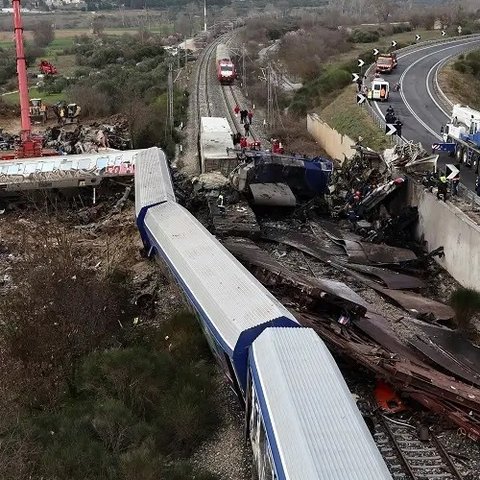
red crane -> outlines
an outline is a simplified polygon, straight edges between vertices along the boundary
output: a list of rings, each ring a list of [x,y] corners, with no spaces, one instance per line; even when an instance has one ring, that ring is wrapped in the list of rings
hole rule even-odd
[[[23,39],[23,24],[21,14],[20,0],[12,0],[14,32],[16,49],[16,64],[18,80],[21,115],[21,123],[20,144],[15,153],[15,158],[23,158],[38,157],[48,155],[56,155],[56,151],[42,151],[42,138],[31,134],[30,106],[27,77],[27,70]]]

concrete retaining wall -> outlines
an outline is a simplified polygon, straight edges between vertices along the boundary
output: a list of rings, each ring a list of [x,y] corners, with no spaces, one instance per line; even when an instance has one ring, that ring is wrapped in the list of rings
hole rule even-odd
[[[429,252],[440,246],[444,247],[445,256],[437,261],[463,286],[480,290],[480,227],[459,209],[449,202],[438,201],[436,195],[426,192],[423,187],[409,180],[408,185],[408,196],[409,204],[418,207],[419,215],[418,236],[427,242],[427,248]]]
[[[355,150],[350,147],[356,143],[349,137],[340,133],[332,128],[316,114],[312,113],[307,115],[307,130],[310,133],[326,152],[329,156],[342,162],[347,158],[351,158],[355,154]]]

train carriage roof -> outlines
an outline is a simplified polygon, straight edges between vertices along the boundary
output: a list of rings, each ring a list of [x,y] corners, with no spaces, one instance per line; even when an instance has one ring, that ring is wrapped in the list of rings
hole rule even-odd
[[[254,338],[269,325],[298,326],[298,323],[290,312],[267,291],[209,231],[185,209],[176,203],[167,202],[149,209],[145,217],[145,226],[152,243],[169,266],[213,335],[224,350],[233,359],[238,373],[240,369],[241,385],[245,385],[248,349]]]
[[[167,201],[175,201],[175,195],[166,157],[163,151],[158,148],[154,147],[145,150],[139,151],[136,161],[135,180],[135,207],[137,219],[142,211],[151,206],[157,204]]]
[[[365,423],[333,358],[323,342],[313,330],[308,328],[287,329],[281,328],[272,328],[266,330],[256,339],[250,352],[249,364],[262,415],[276,465],[279,480],[391,480],[391,475]]]

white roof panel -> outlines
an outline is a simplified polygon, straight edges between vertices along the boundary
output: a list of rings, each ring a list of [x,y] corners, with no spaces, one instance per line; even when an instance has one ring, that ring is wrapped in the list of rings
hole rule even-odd
[[[163,151],[158,148],[154,147],[145,150],[139,151],[136,161],[135,174],[135,207],[137,217],[142,208],[170,200],[175,202],[175,195],[166,157]]]
[[[202,157],[205,159],[223,159],[234,158],[235,154],[231,153],[227,153],[227,148],[233,148],[232,137],[232,131],[226,118],[220,117],[202,117],[201,122],[201,127],[200,142]]]
[[[296,321],[289,311],[274,298],[235,258],[232,254],[185,209],[176,203],[168,202],[149,209],[145,218],[145,224],[147,229],[162,249],[161,253],[178,276],[186,289],[193,294],[195,301],[206,316],[227,347],[233,352],[240,335],[243,331],[281,317]]]
[[[274,439],[272,452],[280,457],[286,479],[297,480],[391,480],[391,476],[333,358],[323,342],[313,330],[308,328],[268,328],[253,343],[252,352],[253,376],[267,430],[272,429]]]

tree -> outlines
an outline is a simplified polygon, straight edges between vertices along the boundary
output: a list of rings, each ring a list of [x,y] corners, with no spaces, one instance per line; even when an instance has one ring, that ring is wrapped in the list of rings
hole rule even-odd
[[[105,16],[101,15],[95,15],[92,21],[92,30],[94,35],[100,35],[104,32],[106,24]]]
[[[55,34],[54,29],[51,23],[47,21],[41,21],[34,24],[33,29],[33,37],[35,45],[39,47],[45,47],[49,45],[55,38]]]
[[[394,6],[393,2],[390,0],[371,0],[371,4],[374,10],[378,16],[385,22],[387,22],[392,13]]]

